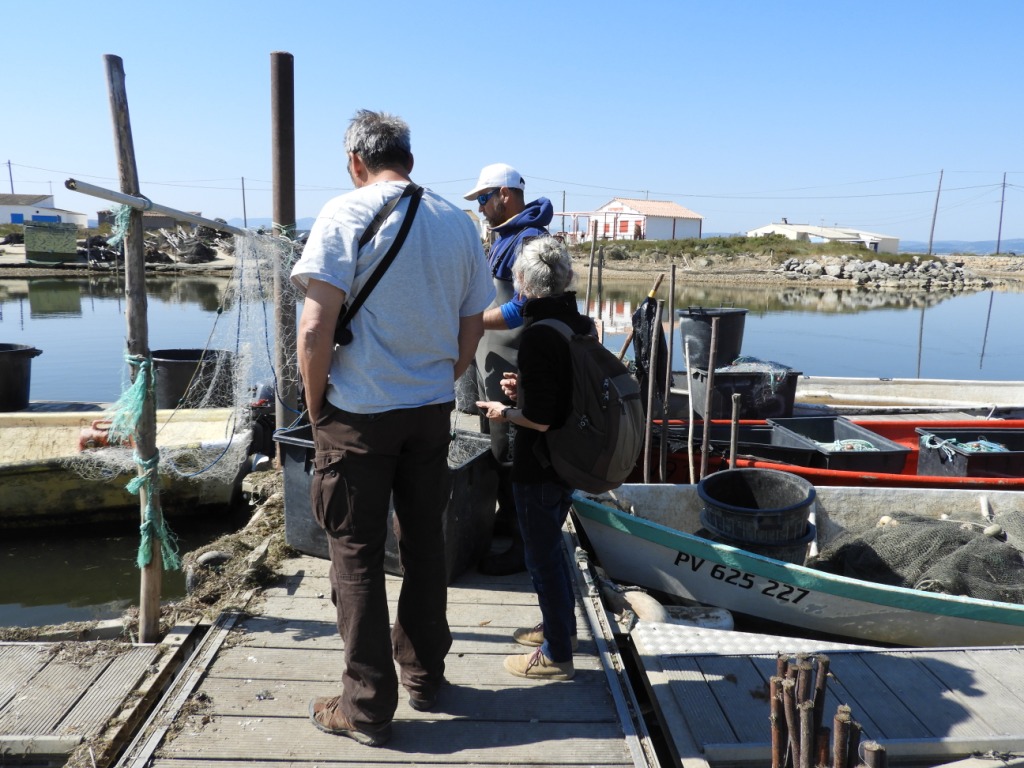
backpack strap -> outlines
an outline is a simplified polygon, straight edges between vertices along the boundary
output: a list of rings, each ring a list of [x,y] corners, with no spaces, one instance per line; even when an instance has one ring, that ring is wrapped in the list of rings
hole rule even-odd
[[[335,344],[344,345],[351,341],[351,331],[347,328],[352,318],[369,296],[396,257],[403,244],[410,229],[424,191],[421,186],[410,181],[401,194],[390,201],[377,213],[359,240],[359,248],[363,247],[373,237],[403,198],[410,198],[408,209],[397,234],[389,249],[372,274],[351,303],[346,304],[335,328],[334,339]]]

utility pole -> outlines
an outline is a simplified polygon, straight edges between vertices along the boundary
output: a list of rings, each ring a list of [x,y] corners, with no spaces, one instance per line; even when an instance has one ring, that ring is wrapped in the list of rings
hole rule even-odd
[[[14,192],[13,177],[11,167],[11,162],[9,159],[7,162],[9,174],[11,193],[13,196]]]
[[[246,200],[245,190],[244,175],[241,179],[242,205],[243,205],[243,228],[247,228],[247,223]]]
[[[929,239],[927,256],[931,256],[933,243],[934,232],[940,195],[944,170],[940,168],[940,174],[934,207]]]
[[[1001,244],[1001,234],[1003,218],[1003,214],[1005,199],[1006,177],[1006,172],[1004,172],[1002,184],[1002,190],[1000,210],[999,221],[997,236],[997,242],[995,254],[999,256]]]
[[[566,232],[565,221],[566,195],[565,189],[562,192],[562,216],[561,231],[563,234]]]

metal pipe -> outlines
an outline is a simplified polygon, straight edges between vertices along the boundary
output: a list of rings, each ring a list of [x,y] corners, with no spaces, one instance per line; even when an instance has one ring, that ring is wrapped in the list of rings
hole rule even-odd
[[[149,210],[171,216],[177,220],[183,221],[236,235],[247,235],[247,231],[224,223],[214,221],[152,202],[149,198],[135,196],[102,188],[70,177],[64,182],[67,189],[128,206],[132,208],[145,211]]]

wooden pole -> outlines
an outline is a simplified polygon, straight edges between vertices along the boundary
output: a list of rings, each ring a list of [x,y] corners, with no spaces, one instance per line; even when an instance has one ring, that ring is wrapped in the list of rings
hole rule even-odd
[[[655,318],[655,322],[652,328],[650,365],[648,372],[648,385],[644,451],[645,455],[644,466],[644,482],[649,484],[651,477],[650,456],[652,445],[652,428],[653,404],[656,387],[655,365],[659,351],[660,328],[662,313],[662,300],[657,300]]]
[[[631,327],[627,334],[627,336],[618,354],[618,359],[622,360],[634,337],[634,329]],[[657,292],[664,277],[664,273],[660,273],[656,279],[651,289],[648,294],[648,299],[653,299],[656,295]]]
[[[932,252],[934,233],[938,210],[943,176],[944,170],[940,170],[938,185],[934,206],[930,232],[927,256],[931,256]]]
[[[1001,247],[1001,237],[1003,221],[1003,216],[1005,200],[1006,178],[1006,172],[1003,173],[1002,189],[999,219],[997,234],[997,238],[995,254],[999,256]]]
[[[783,677],[773,675],[770,679],[770,713],[771,735],[771,768],[784,768],[785,754],[785,746],[787,737],[785,725],[785,719],[782,700],[782,689]]]
[[[817,666],[814,689],[815,716],[814,723],[815,733],[823,728],[824,713],[824,706],[830,662],[829,657],[823,654],[818,654],[816,658]]]
[[[783,708],[786,724],[789,743],[790,761],[794,766],[798,765],[798,757],[800,753],[799,734],[799,723],[795,693],[796,680],[788,677],[782,683],[783,701]]]
[[[294,64],[292,53],[272,52],[271,59],[273,209],[275,233],[294,240],[295,232]],[[281,257],[275,266],[274,280],[276,341],[275,346],[275,361],[277,385],[276,402],[276,423],[279,428],[290,423],[289,413],[297,412],[296,306],[295,297],[288,284],[293,252],[289,249],[280,251]],[[281,446],[278,442],[278,459],[280,464]]]
[[[859,764],[860,760],[859,755],[861,732],[861,726],[859,722],[851,720],[849,727],[849,733],[847,743],[847,765],[851,768]]]
[[[130,356],[144,360],[149,359],[147,303],[142,216],[142,210],[131,209],[125,241],[125,271],[127,350]],[[138,175],[125,86],[125,75],[122,59],[114,55],[104,55],[121,189],[125,194],[140,196]],[[139,638],[141,643],[156,643],[159,638],[159,629],[162,557],[159,537],[152,537],[150,563],[141,569],[139,627]],[[156,453],[156,412],[152,391],[147,391],[143,402],[141,416],[134,435],[135,447],[140,463],[136,473],[143,475],[146,471],[141,464],[151,461]],[[139,493],[141,517],[144,523],[147,508],[152,512],[154,526],[161,522],[158,483],[154,483],[148,488],[144,484]]]
[[[887,754],[884,746],[875,741],[868,741],[863,744],[864,754],[864,763],[870,768],[887,768]]]
[[[800,744],[799,761],[795,762],[798,768],[814,768],[814,758],[816,751],[815,735],[813,728],[813,701],[803,701],[798,706],[800,729]]]
[[[741,396],[739,393],[732,393],[732,405],[730,425],[730,441],[729,464],[730,468],[736,468],[736,457],[738,442],[738,431],[739,411]]]
[[[590,299],[593,280],[594,268],[595,252],[597,237],[597,223],[595,219],[593,223],[593,236],[591,244],[590,258],[587,287],[585,299],[586,314],[590,315]]]
[[[597,286],[597,318],[601,320],[603,311],[603,277],[604,255],[604,247],[602,246],[598,251]]]
[[[833,720],[833,731],[832,768],[847,768],[848,746],[850,732],[851,716],[850,706],[840,705]]]
[[[662,432],[661,430],[659,472],[661,482],[667,482],[668,460],[668,425],[669,415],[668,411],[673,380],[673,356],[674,344],[676,265],[672,264],[670,272],[669,300],[669,328],[667,344],[666,374],[662,404]]]
[[[718,329],[719,318],[716,316],[712,318],[708,368],[707,374],[703,421],[703,428],[700,477],[702,480],[706,476],[710,446],[711,410],[714,387],[714,371],[716,360]]]
[[[687,406],[688,410],[687,423],[687,451],[688,457],[689,479],[690,484],[694,484],[696,481],[693,445],[693,433],[694,411],[692,393],[692,384],[693,380],[689,354],[689,339],[684,337],[684,355],[686,368],[687,386]]]

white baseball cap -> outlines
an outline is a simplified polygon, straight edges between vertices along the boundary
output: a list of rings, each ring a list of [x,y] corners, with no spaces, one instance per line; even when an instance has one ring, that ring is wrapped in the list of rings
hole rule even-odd
[[[474,188],[464,195],[464,199],[473,200],[486,190],[503,187],[525,190],[525,180],[519,172],[509,165],[502,163],[496,163],[484,167]]]

